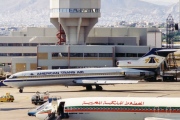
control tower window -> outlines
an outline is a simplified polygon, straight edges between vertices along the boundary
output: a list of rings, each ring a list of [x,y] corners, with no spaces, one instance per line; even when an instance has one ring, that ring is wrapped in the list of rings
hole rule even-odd
[[[51,9],[51,12],[54,13],[59,13],[57,12],[64,13],[100,13],[100,9],[94,8],[93,9],[87,8],[81,8],[83,9],[77,8],[69,8],[71,9],[65,8],[62,8],[58,9]]]

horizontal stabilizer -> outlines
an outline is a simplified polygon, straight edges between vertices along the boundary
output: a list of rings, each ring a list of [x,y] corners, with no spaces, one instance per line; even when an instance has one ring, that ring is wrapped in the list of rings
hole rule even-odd
[[[80,84],[84,84],[99,85],[103,85],[118,84],[135,84],[139,82],[136,80],[74,80],[74,83]]]
[[[177,49],[161,49],[163,50],[159,50],[155,51],[158,53],[156,54],[163,57],[167,57],[169,55],[167,54],[173,53],[177,51]]]
[[[151,55],[157,55],[163,57],[167,57],[168,54],[172,53],[177,51],[177,49],[173,49],[159,48],[152,48],[149,52],[142,56],[143,57],[145,57]]]
[[[178,120],[180,119],[170,118],[162,118],[152,117],[148,117],[143,120]]]

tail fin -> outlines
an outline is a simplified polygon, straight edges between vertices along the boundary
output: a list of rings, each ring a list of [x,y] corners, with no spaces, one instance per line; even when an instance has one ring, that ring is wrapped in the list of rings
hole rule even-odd
[[[172,49],[168,49],[158,48],[154,48],[152,49],[142,57],[140,59],[136,60],[129,60],[117,61],[117,65],[118,67],[127,68],[143,69],[146,70],[144,69],[149,70],[156,70],[161,64],[165,59],[169,53],[172,53],[178,50]]]
[[[150,67],[157,68],[161,65],[161,63],[165,61],[165,60],[168,55],[168,54],[173,53],[177,51],[176,49],[169,49],[157,48],[153,48],[151,51],[146,54],[141,58],[137,61],[140,61],[138,62],[144,65],[145,66],[150,66],[148,67],[152,68]]]

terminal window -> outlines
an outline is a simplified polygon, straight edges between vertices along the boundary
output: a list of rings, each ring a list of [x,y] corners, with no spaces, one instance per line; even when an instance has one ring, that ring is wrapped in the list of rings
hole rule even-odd
[[[138,57],[141,57],[147,53],[138,53]]]
[[[23,46],[29,46],[29,43],[23,43]]]
[[[126,54],[124,53],[116,53],[116,57],[126,57]]]
[[[30,46],[38,46],[38,43],[30,43]]]
[[[0,53],[0,56],[7,56],[7,53]]]
[[[0,46],[7,46],[7,43],[0,43]]]
[[[52,57],[68,57],[68,53],[52,53]]]
[[[99,55],[96,53],[84,53],[84,57],[97,57]]]
[[[8,46],[22,46],[22,43],[8,43]]]
[[[137,53],[127,53],[126,56],[129,57],[137,57]]]
[[[68,69],[68,66],[52,66],[52,69]]]
[[[35,53],[24,53],[24,56],[37,56],[37,54]]]
[[[70,57],[83,57],[83,53],[70,53]]]
[[[99,53],[99,57],[112,57],[112,53]]]
[[[22,53],[9,53],[9,56],[22,56]]]

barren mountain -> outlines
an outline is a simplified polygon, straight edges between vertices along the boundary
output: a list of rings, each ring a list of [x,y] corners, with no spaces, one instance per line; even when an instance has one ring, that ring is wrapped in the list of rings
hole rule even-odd
[[[179,8],[178,4],[167,6],[158,5],[146,2],[139,0],[102,0],[102,10],[101,8],[102,16],[99,23],[100,24],[109,24],[113,22],[118,22],[123,20],[128,21],[139,21],[160,22],[165,22],[168,15],[169,14],[171,13],[176,21],[178,21],[178,12]],[[35,24],[51,24],[49,21],[49,11],[50,13],[49,6],[49,0],[0,0],[0,24],[18,24],[16,25],[24,24],[28,25]]]

